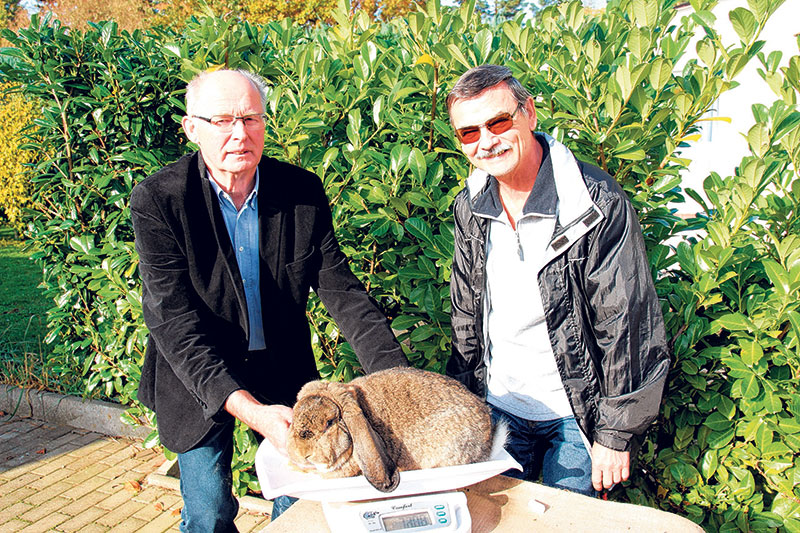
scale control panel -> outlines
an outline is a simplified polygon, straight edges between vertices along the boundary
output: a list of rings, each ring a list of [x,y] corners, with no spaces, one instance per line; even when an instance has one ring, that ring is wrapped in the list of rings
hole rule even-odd
[[[466,503],[466,497],[463,492],[450,492],[359,503],[338,507],[333,513],[331,508],[326,510],[329,525],[333,531],[337,531],[353,518],[358,517],[360,528],[354,528],[349,531],[362,531],[372,533],[394,532],[399,533],[433,532],[438,533],[471,531],[471,522]]]
[[[366,510],[361,515],[366,530],[371,532],[416,531],[426,531],[448,527],[452,522],[452,512],[448,504],[444,502],[432,501],[430,502],[405,502],[393,505],[387,510]]]

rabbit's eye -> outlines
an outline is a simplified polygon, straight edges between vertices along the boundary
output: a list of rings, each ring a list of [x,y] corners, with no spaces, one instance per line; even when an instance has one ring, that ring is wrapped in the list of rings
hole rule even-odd
[[[313,433],[309,430],[301,430],[298,434],[300,438],[305,440],[313,437]]]
[[[329,428],[333,425],[336,420],[334,418],[330,418],[326,423],[325,429],[327,430]]]

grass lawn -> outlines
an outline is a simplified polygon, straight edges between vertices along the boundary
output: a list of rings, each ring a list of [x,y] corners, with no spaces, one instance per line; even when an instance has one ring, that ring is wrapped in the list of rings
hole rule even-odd
[[[29,258],[31,252],[24,251],[23,243],[16,238],[11,230],[0,226],[0,382],[16,385],[59,390],[58,379],[53,377],[44,364],[47,349],[42,340],[46,333],[46,310],[53,306],[43,295],[38,286],[41,281],[41,271]]]

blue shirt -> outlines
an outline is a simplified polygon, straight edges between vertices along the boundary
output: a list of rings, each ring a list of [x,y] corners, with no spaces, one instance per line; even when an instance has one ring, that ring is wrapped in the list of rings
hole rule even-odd
[[[250,336],[249,341],[249,350],[258,350],[266,348],[264,336],[261,306],[259,256],[259,235],[257,193],[259,185],[259,175],[256,169],[255,182],[253,190],[247,198],[238,212],[231,198],[216,182],[211,176],[207,175],[210,182],[216,193],[230,239],[233,246],[245,293],[248,312]]]

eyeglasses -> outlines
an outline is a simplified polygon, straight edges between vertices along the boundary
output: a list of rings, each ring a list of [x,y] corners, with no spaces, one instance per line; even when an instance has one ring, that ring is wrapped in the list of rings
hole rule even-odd
[[[471,144],[478,141],[481,136],[481,128],[484,127],[490,132],[495,135],[503,133],[509,130],[513,125],[513,118],[522,106],[521,104],[518,104],[513,113],[504,112],[487,121],[482,125],[468,126],[456,129],[455,132],[458,139],[464,144]]]
[[[222,115],[215,115],[209,118],[192,114],[193,118],[200,119],[210,124],[222,132],[231,132],[238,120],[241,120],[245,128],[249,130],[258,130],[264,127],[266,114],[250,114],[244,116]]]

